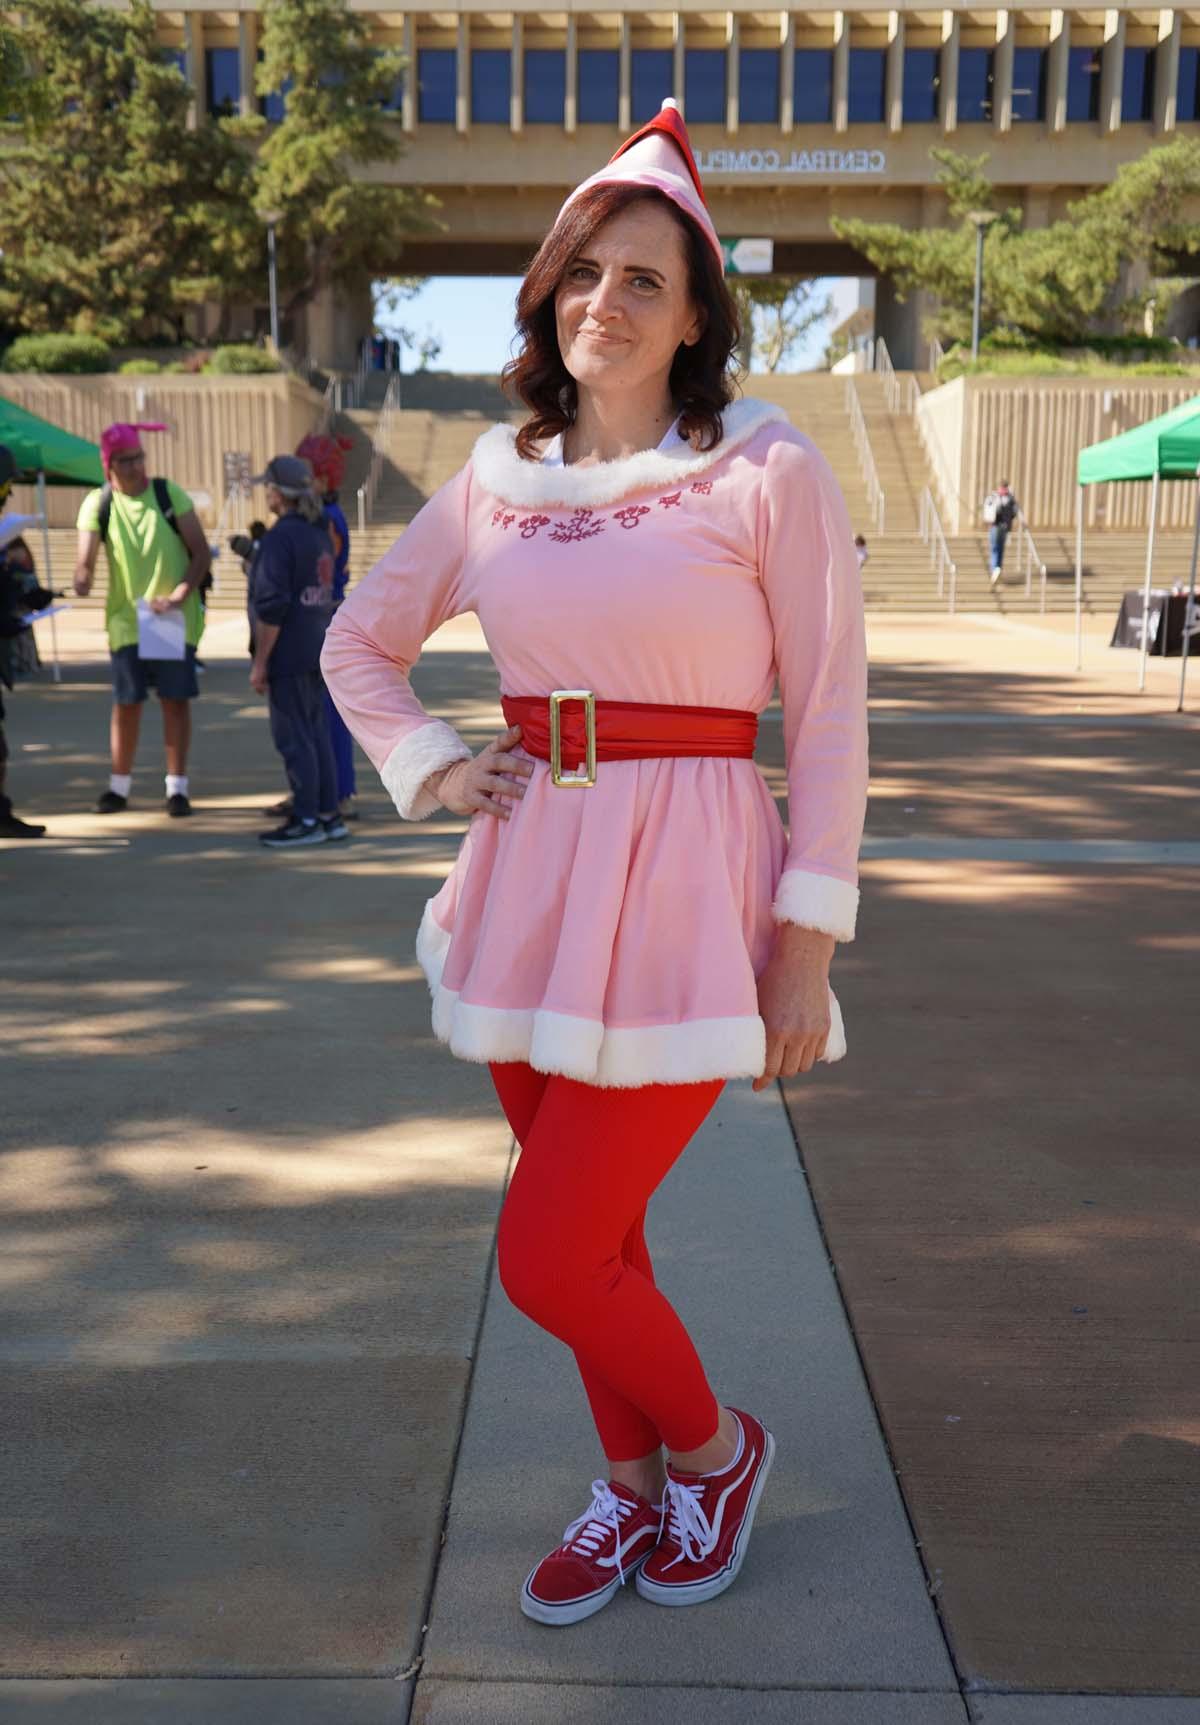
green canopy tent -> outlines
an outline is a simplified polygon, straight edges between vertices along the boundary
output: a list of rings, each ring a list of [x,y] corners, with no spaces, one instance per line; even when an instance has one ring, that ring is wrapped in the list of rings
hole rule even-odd
[[[1188,606],[1185,622],[1179,702],[1182,711],[1190,637],[1194,620],[1198,553],[1200,549],[1200,396],[1140,426],[1082,450],[1078,456],[1076,530],[1076,627],[1077,669],[1082,661],[1083,486],[1105,482],[1152,482],[1144,594],[1139,689],[1145,688],[1149,635],[1148,624],[1159,489],[1162,479],[1197,480],[1197,502]]]
[[[97,446],[0,397],[0,444],[8,446],[17,464],[21,483],[36,484],[42,525],[45,578],[49,583],[51,571],[50,547],[45,494],[47,485],[99,486],[105,482],[100,452]],[[51,615],[54,675],[56,681],[61,679],[55,621]]]

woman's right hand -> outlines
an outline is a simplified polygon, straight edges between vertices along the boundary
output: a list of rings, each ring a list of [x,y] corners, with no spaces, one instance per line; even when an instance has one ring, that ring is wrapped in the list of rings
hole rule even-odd
[[[521,726],[513,726],[503,732],[472,759],[457,762],[427,778],[426,786],[444,807],[454,814],[468,816],[483,812],[505,819],[511,818],[511,806],[524,796],[527,782],[533,771],[533,762],[510,753],[520,742]]]

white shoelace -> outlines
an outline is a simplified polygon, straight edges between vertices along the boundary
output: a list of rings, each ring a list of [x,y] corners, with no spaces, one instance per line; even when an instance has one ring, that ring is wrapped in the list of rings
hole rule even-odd
[[[701,1505],[704,1483],[686,1484],[668,1476],[666,1486],[666,1500],[669,1507],[668,1536],[680,1545],[679,1556],[664,1567],[669,1568],[680,1561],[699,1562],[715,1549],[717,1538]]]
[[[563,1544],[573,1551],[590,1558],[595,1556],[611,1534],[615,1538],[616,1564],[622,1586],[625,1582],[621,1560],[621,1531],[623,1521],[633,1513],[635,1506],[613,1493],[607,1481],[597,1480],[592,1483],[593,1501],[589,1509],[567,1527],[564,1533]]]

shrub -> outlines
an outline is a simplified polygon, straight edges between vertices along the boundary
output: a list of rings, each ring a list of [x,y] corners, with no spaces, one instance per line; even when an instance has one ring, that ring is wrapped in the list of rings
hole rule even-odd
[[[161,369],[163,374],[183,374],[188,372],[189,368],[184,361],[176,360],[164,364]]]
[[[0,360],[0,370],[11,373],[27,372],[75,374],[102,373],[111,370],[111,356],[109,347],[97,337],[74,335],[26,335],[17,338],[7,349]]]
[[[275,373],[282,370],[278,359],[264,349],[247,344],[232,344],[216,348],[205,370],[215,374],[236,375]]]
[[[163,368],[160,362],[150,359],[130,359],[123,362],[118,366],[117,371],[119,375],[147,375],[160,373]]]

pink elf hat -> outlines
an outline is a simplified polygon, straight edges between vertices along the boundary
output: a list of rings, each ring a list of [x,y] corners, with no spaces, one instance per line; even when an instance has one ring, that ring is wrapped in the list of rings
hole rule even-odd
[[[724,255],[714,224],[706,206],[701,181],[682,114],[674,98],[666,98],[659,113],[622,144],[606,166],[581,183],[564,202],[559,217],[582,195],[598,185],[629,184],[654,189],[670,199],[699,229],[724,270]]]
[[[103,467],[107,474],[114,456],[137,449],[141,441],[140,432],[164,432],[169,429],[164,423],[133,423],[117,422],[105,428],[100,437],[100,448]]]

